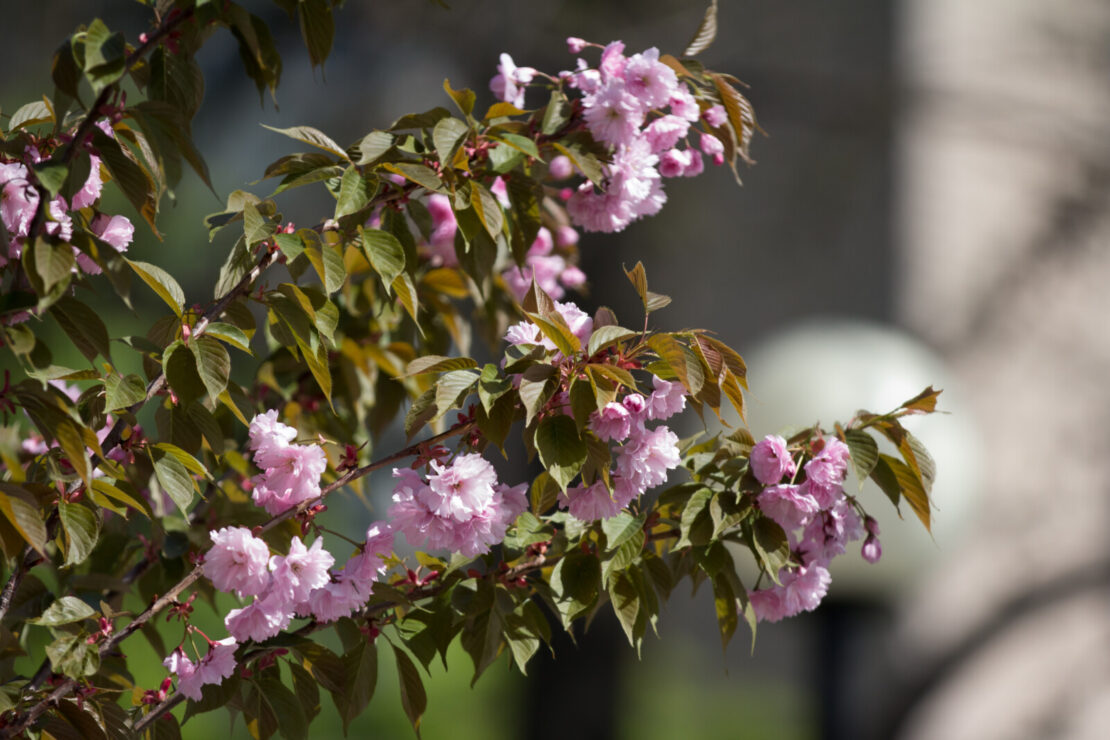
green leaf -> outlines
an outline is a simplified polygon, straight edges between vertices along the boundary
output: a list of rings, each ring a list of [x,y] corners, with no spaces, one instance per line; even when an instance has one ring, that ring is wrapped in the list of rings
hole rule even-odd
[[[436,419],[440,418],[449,411],[459,407],[472,390],[479,378],[479,374],[470,370],[454,370],[444,374],[436,381]]]
[[[110,361],[111,359],[108,331],[97,313],[83,303],[69,296],[63,296],[51,306],[50,312],[66,334],[82,354],[91,362],[99,355]]]
[[[549,365],[532,365],[525,370],[521,377],[519,388],[519,394],[526,412],[526,426],[530,426],[534,417],[550,398],[554,390],[552,382],[557,369]]]
[[[446,117],[436,123],[432,133],[432,141],[441,164],[445,169],[450,167],[456,151],[469,132],[469,128],[465,122],[452,117]]]
[[[638,642],[635,628],[641,607],[640,592],[632,578],[623,573],[617,572],[609,582],[608,590],[614,613],[617,617],[631,645],[637,648]]]
[[[491,192],[478,182],[474,180],[471,184],[471,204],[491,239],[496,240],[504,225],[504,214],[498,201]]]
[[[427,699],[424,687],[417,669],[408,655],[396,645],[392,645],[395,656],[398,673],[402,706],[414,729],[419,737],[419,730],[422,717],[427,705]]]
[[[333,692],[346,734],[352,721],[359,717],[368,704],[374,693],[378,676],[378,664],[377,651],[374,644],[362,639],[342,657],[343,683],[342,692]],[[340,706],[340,696],[344,700]]]
[[[127,263],[138,276],[171,308],[178,317],[182,316],[185,299],[183,290],[174,278],[167,272],[161,268],[149,263],[127,259]]]
[[[142,513],[148,518],[152,518],[151,511],[145,503],[136,499],[119,488],[109,483],[102,478],[92,480],[91,489],[97,493],[117,501]]]
[[[194,456],[177,446],[169,443],[156,443],[153,447],[175,457],[185,468],[190,474],[201,475],[211,478],[207,468],[198,460]]]
[[[369,200],[369,191],[365,180],[356,166],[352,165],[345,170],[341,179],[334,217],[338,219],[358,211],[365,207]]]
[[[456,90],[452,88],[449,79],[444,79],[443,86],[444,90],[452,99],[459,108],[464,116],[470,116],[473,110],[476,99],[475,93],[469,89]]]
[[[646,312],[647,310],[647,301],[648,289],[646,275],[642,262],[638,261],[632,270],[625,269],[625,273],[639,296]]]
[[[55,436],[66,457],[87,486],[91,478],[91,471],[88,450],[88,440],[85,434],[88,430],[70,419],[66,418],[59,421],[53,430]],[[97,440],[94,435],[93,442]]]
[[[111,33],[101,20],[95,19],[89,26],[85,34],[83,47],[84,51],[84,73],[95,93],[99,94],[101,90],[119,80],[125,72],[126,41],[122,33]]]
[[[861,485],[868,478],[878,462],[879,456],[878,447],[871,435],[864,431],[855,429],[849,429],[844,432],[844,440],[850,451],[852,465]]]
[[[65,549],[66,555],[65,566],[80,564],[86,560],[94,548],[98,539],[100,530],[100,517],[89,508],[81,504],[71,504],[64,502],[58,502],[59,516],[65,536],[66,545]]]
[[[554,415],[543,419],[538,425],[535,435],[535,446],[541,460],[548,472],[564,492],[569,484],[580,471],[587,458],[587,447],[578,434],[577,426],[572,418],[562,415]]]
[[[591,607],[596,599],[601,585],[601,577],[599,561],[596,557],[575,548],[566,554],[555,566],[551,574],[550,583],[556,607],[562,620],[564,627],[568,627],[574,618]]]
[[[765,571],[777,582],[779,570],[786,565],[790,557],[789,541],[781,526],[766,516],[762,516],[755,519],[752,525],[752,541],[757,555]]]
[[[8,483],[0,483],[0,511],[9,522],[29,545],[37,552],[43,555],[47,539],[47,531],[38,507],[33,503],[33,499],[19,487]]]
[[[705,384],[705,376],[701,362],[689,348],[669,334],[654,334],[648,340],[648,344],[671,369],[692,395],[697,395],[702,389]]]
[[[50,293],[54,287],[68,282],[71,278],[75,263],[72,246],[67,243],[57,243],[43,237],[37,237],[31,248],[35,273],[41,282],[41,288],[36,285],[36,290],[41,295]]]
[[[415,359],[406,366],[405,373],[408,377],[428,373],[435,373],[448,371],[472,369],[477,367],[476,361],[468,357],[447,357],[436,355],[426,355]]]
[[[608,552],[615,550],[641,532],[646,518],[645,515],[635,516],[625,510],[615,516],[602,521],[602,531],[606,534]]]
[[[56,196],[59,192],[67,179],[68,173],[68,169],[65,165],[53,162],[53,160],[48,160],[35,164],[32,168],[38,181],[47,189],[51,196]]]
[[[693,57],[711,46],[717,35],[717,22],[718,4],[717,0],[712,0],[706,11],[699,27],[683,53],[683,57]]]
[[[871,476],[879,482],[875,475],[884,466],[883,473],[879,473],[879,478],[892,474],[901,494],[927,530],[931,532],[931,503],[921,480],[911,468],[901,461],[885,454],[880,454],[880,462]],[[879,484],[890,495],[887,489],[889,480]]]
[[[229,378],[231,365],[227,349],[215,338],[205,335],[194,337],[189,347],[195,358],[197,371],[210,397],[215,400],[226,389]]]
[[[162,357],[163,370],[167,381],[177,397],[179,402],[187,406],[190,402],[203,396],[206,390],[197,368],[196,358],[192,351],[179,340],[175,340],[165,350]]]
[[[195,491],[193,480],[184,464],[174,456],[170,454],[164,454],[153,462],[154,470],[159,484],[184,514],[188,515],[188,508],[192,502]]]
[[[324,133],[312,127],[306,126],[296,126],[282,129],[268,126],[263,123],[263,127],[275,132],[318,148],[328,152],[345,160],[349,159],[346,151]]]
[[[538,326],[545,337],[551,340],[562,354],[567,357],[572,357],[581,351],[580,341],[570,328],[565,319],[558,311],[551,311],[542,315],[530,313],[527,314],[529,319]]]
[[[96,611],[79,598],[72,596],[63,596],[52,603],[41,616],[26,621],[30,623],[50,627],[74,623],[97,615]]]
[[[512,390],[512,382],[507,378],[502,377],[497,366],[488,362],[483,368],[479,382],[478,396],[487,414],[496,401],[505,394]]]
[[[85,633],[72,634],[62,633],[56,640],[46,647],[46,653],[55,672],[77,679],[96,673],[100,666],[100,659],[98,646],[87,642]]]
[[[568,122],[570,117],[570,109],[566,98],[561,90],[555,89],[551,94],[548,104],[545,109],[541,127],[542,134],[550,135],[554,134]]]
[[[571,161],[572,165],[576,168],[592,182],[600,186],[604,179],[601,163],[595,155],[583,149],[577,145],[565,146],[558,142],[553,142],[552,146]]]
[[[438,106],[422,113],[405,115],[393,123],[389,130],[394,131],[399,130],[432,128],[440,119],[450,116],[450,112],[444,108]]]
[[[439,176],[430,168],[424,165],[404,162],[386,163],[380,166],[390,172],[397,174],[414,183],[434,192],[440,192],[444,190],[444,186]]]
[[[708,543],[712,533],[712,521],[708,511],[708,505],[713,495],[712,491],[706,488],[699,488],[689,497],[682,513],[680,530],[681,534],[680,540],[673,546],[676,550],[689,545],[703,545]]]
[[[392,148],[394,140],[393,136],[383,131],[372,131],[363,138],[358,145],[359,157],[356,163],[360,165],[372,164],[382,157]]]
[[[105,412],[109,413],[123,409],[144,401],[146,396],[146,387],[141,378],[133,373],[123,377],[111,373],[105,379]]]
[[[637,332],[618,326],[603,326],[593,331],[590,337],[587,348],[587,356],[592,357],[597,354],[600,350],[624,340],[632,337],[639,336]]]
[[[13,113],[9,123],[9,131],[15,131],[21,128],[41,123],[54,121],[54,113],[45,101],[39,100],[22,105]]]
[[[264,673],[256,684],[263,700],[268,706],[283,737],[289,740],[305,740],[308,736],[308,720],[297,697],[281,681],[275,673]]]
[[[92,144],[99,153],[103,164],[107,168],[116,184],[147,223],[153,232],[158,235],[155,220],[158,209],[157,186],[147,171],[135,161],[134,156],[114,138],[107,135],[97,127],[92,128]]]
[[[414,284],[410,275],[406,273],[402,273],[392,282],[392,287],[405,309],[419,329],[418,312],[419,307],[416,298],[416,289]]]
[[[208,324],[203,335],[217,338],[248,354],[252,354],[250,347],[250,339],[239,327],[223,322],[213,322]]]
[[[404,249],[399,240],[391,233],[377,229],[364,229],[360,227],[359,231],[363,250],[373,268],[382,278],[384,284],[389,288],[395,280],[405,270],[405,256]]]
[[[311,63],[315,67],[323,64],[329,55],[332,45],[335,29],[331,6],[327,0],[299,0],[298,7],[298,15],[302,37],[308,50]]]

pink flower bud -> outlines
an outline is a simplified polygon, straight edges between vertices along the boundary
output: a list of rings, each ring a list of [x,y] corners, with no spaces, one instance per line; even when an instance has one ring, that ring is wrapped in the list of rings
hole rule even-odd
[[[582,52],[586,47],[588,42],[581,38],[575,37],[568,37],[566,40],[568,51],[572,54],[577,54]]]
[[[873,535],[869,535],[865,540],[861,549],[861,554],[864,559],[873,564],[877,562],[881,557],[882,551],[879,539]]]
[[[564,155],[558,155],[552,159],[549,165],[549,173],[553,179],[558,180],[567,179],[573,175],[573,166],[568,158]]]

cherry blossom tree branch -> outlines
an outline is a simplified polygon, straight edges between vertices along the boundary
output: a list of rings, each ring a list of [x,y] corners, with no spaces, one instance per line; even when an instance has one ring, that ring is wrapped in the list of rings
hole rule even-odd
[[[427,447],[469,431],[473,426],[473,422],[466,422],[366,465],[348,470],[335,481],[323,488],[319,497],[312,499],[273,517],[260,527],[260,532],[268,531],[282,522],[303,512],[336,490],[374,471],[417,453]],[[178,602],[178,597],[202,576],[204,570],[198,565],[130,622],[127,626],[116,632],[100,646],[99,653],[102,658],[112,653],[122,641],[129,637],[166,608]],[[47,696],[25,712],[18,714],[11,724],[0,729],[0,738],[16,737],[30,726],[57,701],[69,695],[79,684],[75,679],[66,679]],[[165,706],[161,705],[142,719],[145,720],[152,715],[160,716],[167,709],[176,705],[177,701]],[[140,724],[136,724],[135,730],[140,731]]]

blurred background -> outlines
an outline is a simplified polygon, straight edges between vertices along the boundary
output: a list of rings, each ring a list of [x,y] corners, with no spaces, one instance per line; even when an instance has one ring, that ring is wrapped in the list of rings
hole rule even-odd
[[[470,688],[469,660],[458,650],[450,675],[433,669],[424,738],[967,738],[1105,738],[1110,718],[1110,337],[1110,9],[1105,0],[839,0],[720,0],[720,35],[703,62],[743,79],[767,137],[757,137],[742,189],[725,169],[668,185],[668,208],[618,235],[582,239],[583,267],[598,290],[578,302],[586,309],[605,303],[625,317],[639,312],[619,268],[643,260],[652,289],[676,298],[655,320],[660,328],[709,327],[750,363],[750,424],[757,437],[786,427],[848,418],[860,407],[882,412],[933,383],[948,414],[912,426],[938,459],[933,537],[897,515],[877,490],[861,494],[882,525],[884,558],[870,567],[852,552],[835,563],[831,593],[817,612],[761,628],[753,649],[743,628],[722,655],[709,592],[678,588],[639,660],[607,614],[573,645],[557,644],[558,660],[536,661],[524,680],[502,661]],[[502,50],[520,63],[553,72],[571,66],[565,36],[680,53],[701,18],[703,4],[684,0],[538,1],[449,0],[450,10],[429,2],[346,2],[326,69],[312,71],[295,26],[269,2],[243,3],[268,20],[286,57],[278,105],[260,105],[229,36],[216,35],[200,54],[208,88],[193,131],[221,198],[238,187],[266,195],[271,183],[252,185],[268,163],[297,145],[259,126],[312,125],[347,143],[405,113],[444,104],[442,78],[485,94]],[[132,38],[145,29],[145,10],[128,0],[40,1],[5,5],[3,110],[9,112],[49,88],[49,51],[81,22],[97,15]],[[161,219],[164,243],[139,230],[131,252],[171,269],[192,300],[205,300],[228,244],[209,244],[200,219],[223,204],[188,174]],[[377,697],[352,731],[357,736],[412,737],[397,700],[396,675],[384,654]],[[289,219],[315,223],[328,201],[299,195],[278,202]],[[226,730],[224,718],[191,719],[186,737]],[[329,701],[314,728],[320,738],[339,734]],[[131,649],[151,653],[149,687],[164,675],[146,644]],[[353,500],[346,515],[375,517]],[[146,323],[122,315],[112,329]],[[389,495],[383,479],[374,500]]]

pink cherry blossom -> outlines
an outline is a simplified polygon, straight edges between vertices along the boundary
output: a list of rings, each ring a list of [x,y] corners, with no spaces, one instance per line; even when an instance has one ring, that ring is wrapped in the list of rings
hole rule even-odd
[[[678,467],[680,460],[677,435],[664,425],[651,430],[634,431],[630,440],[617,451],[616,470],[620,477],[636,488],[641,493],[666,481],[668,470]]]
[[[843,497],[830,508],[819,512],[807,524],[797,548],[801,553],[805,562],[826,562],[846,551],[847,544],[863,537],[865,530],[855,509],[847,499]],[[802,489],[809,490],[808,484],[804,484]]]
[[[663,380],[653,375],[653,384],[655,389],[647,400],[646,405],[647,419],[664,420],[684,410],[686,403],[686,387],[680,382],[674,382]]]
[[[588,43],[584,39],[576,37],[567,37],[566,42],[569,53],[574,54],[580,53],[584,50]]]
[[[763,490],[758,497],[759,506],[762,511],[789,533],[808,524],[819,508],[816,500],[806,492],[803,486],[785,484],[771,486]]]
[[[715,164],[719,165],[723,163],[724,159],[724,147],[721,141],[715,136],[708,133],[703,133],[700,138],[699,147],[703,153],[712,158]]]
[[[261,594],[266,588],[271,578],[268,567],[270,556],[269,549],[265,542],[253,536],[250,530],[244,527],[226,527],[209,533],[214,546],[205,554],[204,573],[219,591],[234,592],[241,596],[251,596]]]
[[[660,157],[659,173],[664,177],[670,178],[682,176],[691,163],[691,150],[681,150],[676,148],[665,151]]]
[[[631,432],[631,424],[632,416],[622,403],[610,402],[604,407],[591,413],[589,421],[589,428],[603,441],[623,442]]]
[[[727,119],[727,114],[724,108],[721,104],[715,104],[704,111],[702,115],[707,123],[712,127],[717,128],[723,125]]]
[[[757,617],[761,621],[776,622],[785,617],[795,616],[803,611],[811,611],[817,607],[826,594],[832,578],[824,564],[815,563],[809,566],[780,572],[779,579],[782,585],[767,589],[749,592],[749,598]]]
[[[639,99],[643,105],[649,108],[655,108],[665,106],[678,87],[678,81],[674,70],[659,61],[659,50],[653,47],[643,52],[633,55],[627,59],[623,69],[623,75],[628,92]]]
[[[291,540],[289,552],[286,556],[273,556],[270,565],[273,574],[272,589],[287,604],[295,605],[305,601],[313,589],[320,588],[330,580],[329,568],[334,564],[334,557],[323,548],[323,538],[317,538],[310,548],[306,548],[302,540],[296,537]]]
[[[576,519],[585,522],[611,518],[617,514],[623,508],[606,486],[604,482],[600,479],[588,487],[580,486],[568,488],[566,494],[560,494],[560,504]]]
[[[644,121],[644,109],[640,101],[626,90],[623,85],[607,85],[598,90],[593,96],[589,96],[584,103],[584,118],[591,134],[596,140],[617,146],[629,143],[638,136],[640,128]]]
[[[227,631],[241,643],[248,640],[263,641],[276,635],[288,626],[293,616],[293,609],[278,595],[272,593],[263,598],[257,599],[246,607],[232,610],[226,616],[224,621]]]
[[[79,210],[94,204],[101,194],[103,183],[100,172],[101,160],[97,155],[90,155],[90,169],[86,181],[80,190],[72,196],[71,207],[75,210]]]
[[[273,465],[251,479],[253,486],[252,499],[272,515],[276,515],[305,501],[317,498],[322,494],[319,484],[320,477],[327,468],[326,455],[321,447],[314,445],[290,445],[283,448],[271,448],[265,459]],[[256,454],[256,462],[260,456]]]
[[[765,485],[773,485],[778,483],[786,476],[793,476],[796,471],[796,466],[787,448],[785,439],[778,435],[768,435],[754,446],[750,454],[750,461],[752,472],[759,481]]]

